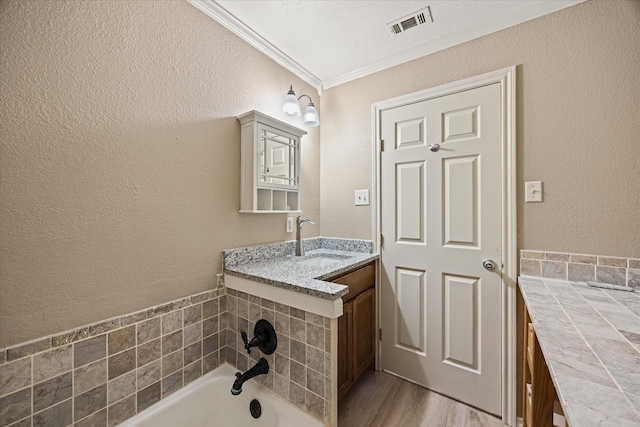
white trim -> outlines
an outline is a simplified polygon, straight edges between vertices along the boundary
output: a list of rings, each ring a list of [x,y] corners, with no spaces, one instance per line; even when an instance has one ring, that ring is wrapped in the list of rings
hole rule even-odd
[[[322,95],[323,89],[323,85],[320,79],[261,36],[213,0],[186,0],[191,4],[218,22],[229,30],[288,70],[310,85],[317,89],[319,95]]]
[[[381,227],[379,211],[380,189],[378,182],[379,173],[375,172],[380,170],[380,146],[379,142],[380,138],[374,112],[374,118],[371,123],[373,127],[372,132],[373,137],[372,144],[373,148],[372,153],[372,166],[373,170],[371,180],[371,189],[372,223],[372,236],[373,252],[381,254],[380,237],[380,233]],[[380,336],[381,325],[380,324],[382,306],[381,301],[381,291],[380,287],[382,271],[382,262],[376,262],[375,305],[376,318],[375,337],[375,369],[381,371],[381,355]]]
[[[433,98],[499,82],[502,90],[502,116],[504,133],[502,142],[503,186],[502,232],[503,258],[502,283],[503,317],[507,322],[503,322],[502,355],[503,388],[502,393],[502,419],[504,423],[512,426],[516,425],[517,382],[516,369],[516,306],[517,256],[516,173],[515,89],[516,67],[507,68],[421,91],[378,102],[372,105],[372,143],[374,160],[372,174],[375,191],[372,196],[373,209],[373,241],[375,247],[380,248],[380,176],[380,151],[379,147],[381,116],[382,111]],[[376,365],[376,369],[380,369],[380,347],[378,344]],[[380,308],[378,303],[378,328],[380,327]],[[378,285],[376,299],[380,300],[380,289]]]
[[[334,300],[330,300],[276,287],[250,280],[225,274],[225,286],[230,289],[240,291],[284,304],[296,308],[333,319],[339,317],[343,314],[343,301],[341,297]]]

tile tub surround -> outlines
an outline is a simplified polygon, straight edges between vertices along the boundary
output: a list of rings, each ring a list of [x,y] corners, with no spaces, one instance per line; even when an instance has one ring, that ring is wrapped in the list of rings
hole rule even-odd
[[[112,426],[132,416],[218,366],[220,361],[219,340],[219,326],[225,290],[221,289],[197,294],[137,312],[8,348],[0,350],[0,426]]]
[[[570,426],[640,426],[640,293],[592,288],[584,284],[545,278],[519,277],[519,286],[533,323],[536,334],[566,416]]]
[[[295,241],[284,242],[236,249],[225,250],[223,254],[225,274],[328,300],[334,300],[343,296],[348,293],[348,287],[324,281],[366,264],[377,259],[378,255],[371,252],[373,247],[371,241],[319,237],[304,240],[306,253],[305,257],[295,257]],[[321,255],[348,257],[324,267],[317,267],[298,264],[300,260]]]
[[[562,253],[526,250],[521,250],[520,257],[520,274],[526,276],[541,277],[579,282],[596,282],[631,287],[640,292],[640,259],[608,256]]]
[[[270,367],[269,373],[252,379],[257,381],[327,425],[335,426],[337,422],[337,376],[331,374],[337,372],[337,319],[331,319],[228,288],[225,298],[225,311],[222,316],[220,325],[221,343],[227,344],[221,350],[221,358],[243,372],[252,367],[260,357],[266,357]],[[271,355],[264,355],[257,349],[252,349],[251,354],[247,354],[240,333],[243,329],[251,339],[256,321],[260,319],[266,319],[275,327],[278,343],[275,353]]]
[[[337,321],[229,289],[223,288],[174,301],[144,310],[8,348],[0,350],[0,427],[53,425],[58,426],[114,426],[181,388],[226,361],[244,373],[262,354],[255,348],[249,356],[243,349],[239,331],[246,330],[251,336],[256,320],[264,318],[272,323],[278,335],[278,348],[274,354],[263,356],[269,361],[271,373],[256,380],[327,425],[335,425],[337,418],[337,386],[332,383],[337,361],[331,357],[337,347]]]

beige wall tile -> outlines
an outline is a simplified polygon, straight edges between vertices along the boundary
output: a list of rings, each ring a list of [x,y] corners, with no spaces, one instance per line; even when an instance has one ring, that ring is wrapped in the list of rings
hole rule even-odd
[[[161,362],[159,359],[136,370],[137,384],[137,391],[141,390],[161,380]]]
[[[568,263],[568,280],[572,281],[583,282],[595,282],[595,266],[591,264],[584,264]]]
[[[592,255],[571,254],[571,262],[574,263],[592,264],[596,264],[597,262],[597,256],[593,255]]]
[[[18,390],[31,385],[32,379],[32,358],[27,357],[0,366],[0,396],[10,394]]]
[[[33,426],[64,425],[71,425],[73,412],[71,402],[71,398],[59,404],[51,407],[33,416]]]
[[[105,408],[75,423],[73,427],[86,427],[107,426],[107,409]],[[114,426],[117,420],[114,420]]]
[[[73,377],[71,371],[62,375],[50,379],[33,386],[33,409],[34,413],[62,402],[72,396]]]
[[[520,274],[524,275],[535,276],[541,276],[541,260],[525,259],[520,259]]]
[[[176,331],[182,328],[183,321],[182,316],[182,310],[177,310],[166,314],[162,316],[162,334],[165,335]]]
[[[542,277],[553,278],[558,279],[562,279],[566,280],[567,276],[567,263],[563,262],[551,261],[542,261]]]
[[[74,395],[77,395],[86,391],[87,391],[107,382],[107,363],[105,358],[101,360],[81,367],[74,371],[73,386],[73,391]]]
[[[31,388],[26,388],[0,398],[0,407],[4,409],[0,413],[0,425],[7,425],[20,420],[30,415],[31,413]]]
[[[76,397],[74,401],[74,419],[81,419],[98,411],[107,407],[107,385],[105,384],[86,392]]]
[[[161,338],[156,339],[148,342],[137,346],[137,366],[142,366],[155,360],[161,357]]]
[[[139,345],[157,338],[161,336],[161,319],[158,317],[137,324],[137,344]]]
[[[598,256],[598,265],[608,266],[615,267],[619,267],[626,268],[627,266],[627,259],[625,258],[609,257],[602,256]]]
[[[521,258],[534,259],[540,260],[544,259],[544,252],[540,251],[532,251],[522,250],[521,253]]]
[[[162,380],[162,396],[163,398],[172,393],[182,388],[183,384],[183,370],[178,370],[178,371],[170,375]]]
[[[116,330],[108,334],[108,354],[112,355],[121,351],[123,351],[135,346],[136,342],[136,329],[134,325],[132,325],[127,327]]]
[[[6,350],[7,358],[8,361],[16,360],[20,358],[24,357],[43,351],[48,350],[51,346],[51,338],[44,338],[36,341],[10,348]]]
[[[137,371],[131,371],[108,382],[108,403],[111,404],[131,395],[135,395],[137,388]]]
[[[598,265],[596,268],[596,281],[602,283],[606,283],[621,286],[626,286],[626,269],[624,268],[602,266]]]
[[[106,335],[102,335],[74,343],[74,367],[77,368],[84,365],[106,357]]]
[[[142,390],[137,393],[137,407],[138,413],[155,403],[161,399],[161,384],[162,383],[158,382]]]
[[[545,252],[545,258],[546,260],[557,261],[568,262],[570,259],[570,255],[566,253]]]
[[[120,401],[108,407],[108,411],[109,427],[112,427],[122,422],[136,414],[136,396],[132,395],[127,398]]]
[[[124,352],[115,355],[108,358],[108,374],[109,380],[113,379],[119,376],[135,369],[136,367],[136,349],[131,349]]]

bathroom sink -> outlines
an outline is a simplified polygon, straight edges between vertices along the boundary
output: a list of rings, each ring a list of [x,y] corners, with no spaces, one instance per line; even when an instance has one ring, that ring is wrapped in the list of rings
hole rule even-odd
[[[340,261],[350,257],[345,256],[335,255],[317,255],[319,256],[314,256],[298,261],[298,264],[317,267],[324,267]]]

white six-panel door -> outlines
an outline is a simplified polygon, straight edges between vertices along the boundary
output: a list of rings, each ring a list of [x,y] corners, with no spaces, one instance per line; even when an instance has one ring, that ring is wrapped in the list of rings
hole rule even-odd
[[[381,136],[384,141],[384,150],[381,156],[381,228],[383,239],[381,250],[381,368],[496,415],[502,412],[502,318],[501,289],[502,230],[501,225],[502,187],[501,145],[503,133],[501,115],[501,89],[498,83],[383,111],[381,117]],[[493,260],[497,268],[491,271],[483,267],[484,260]]]

